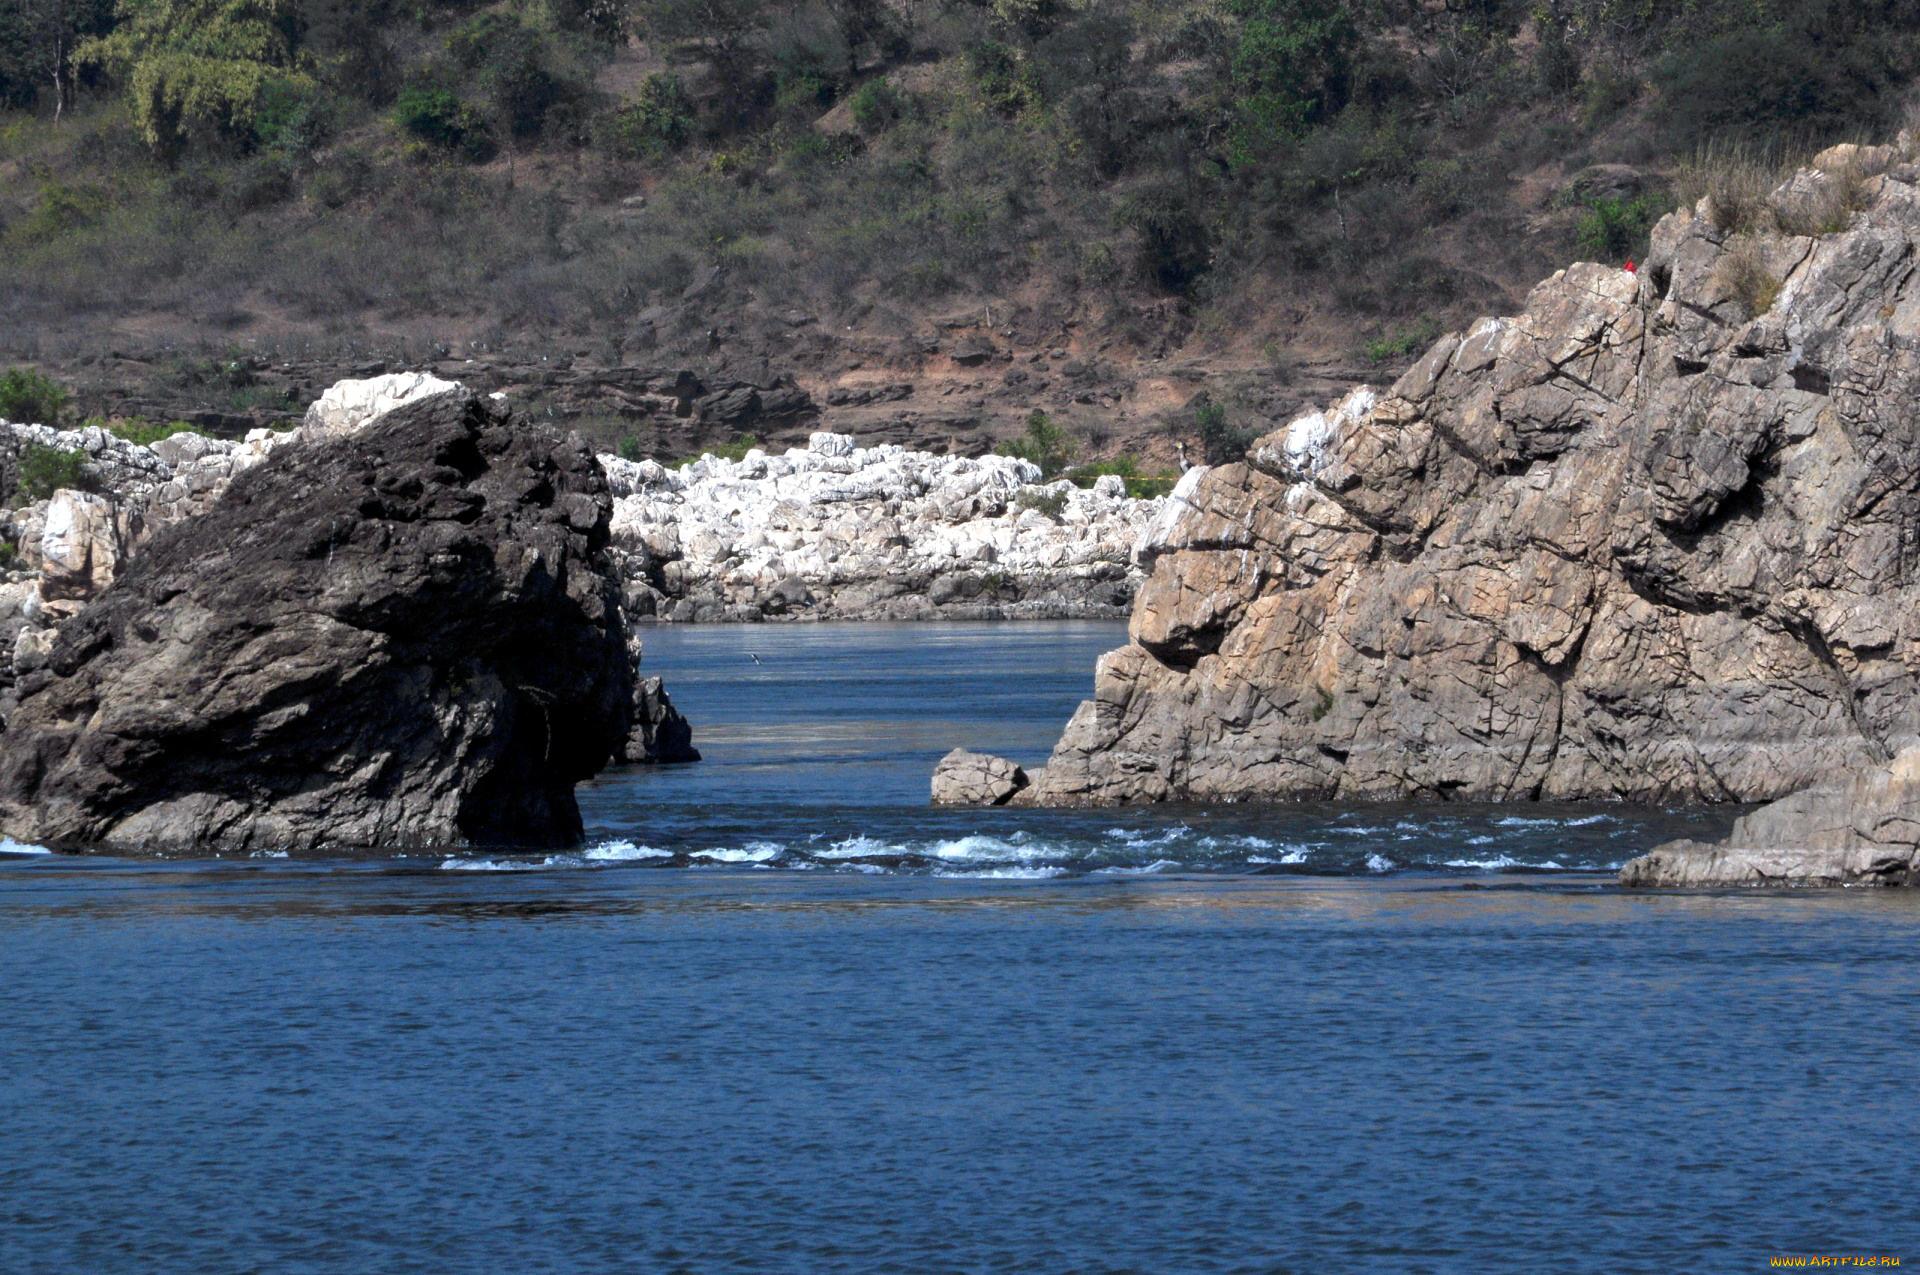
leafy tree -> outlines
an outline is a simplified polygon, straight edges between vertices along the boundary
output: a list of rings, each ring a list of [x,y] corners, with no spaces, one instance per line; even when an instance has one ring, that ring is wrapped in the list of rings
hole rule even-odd
[[[74,52],[75,63],[101,69],[124,85],[136,121],[147,144],[162,156],[175,156],[191,140],[222,138],[248,147],[256,143],[265,104],[278,92],[308,92],[317,87],[297,56],[299,17],[294,0],[118,0],[118,25],[108,34],[87,40]]]
[[[1027,418],[1025,435],[1021,438],[1000,443],[995,449],[997,454],[1028,460],[1040,469],[1044,478],[1051,479],[1060,473],[1071,461],[1076,449],[1062,427],[1057,424],[1043,411],[1036,409]]]
[[[1249,163],[1280,140],[1300,135],[1307,126],[1330,117],[1346,102],[1360,31],[1344,0],[1231,0],[1231,9],[1241,20],[1238,39],[1231,56],[1230,79],[1235,101],[1235,125],[1230,147],[1235,167]]]
[[[106,31],[112,24],[112,0],[12,0],[0,5],[0,107],[33,105],[44,91],[52,91],[56,121],[71,103],[75,86],[71,57],[74,46],[85,38]]]

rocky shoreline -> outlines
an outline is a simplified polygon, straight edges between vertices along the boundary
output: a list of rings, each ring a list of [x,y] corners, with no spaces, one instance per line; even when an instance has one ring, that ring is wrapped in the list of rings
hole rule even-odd
[[[1163,501],[1131,499],[1120,477],[1104,476],[1087,490],[1066,481],[1043,482],[1040,468],[1018,458],[939,456],[893,446],[861,447],[848,435],[815,432],[806,446],[775,455],[754,449],[737,461],[709,455],[676,469],[600,456],[616,494],[612,541],[623,558],[627,613],[637,621],[883,620],[1125,618],[1142,574],[1133,560],[1136,540],[1158,514]]]
[[[1725,848],[1665,847],[1622,875],[1631,885],[1909,879],[1920,828],[1899,807],[1863,830],[1841,815],[1884,808],[1907,781],[1887,761],[1920,745],[1920,554],[1920,280],[1920,169],[1906,138],[1898,148],[1834,148],[1770,196],[1771,221],[1809,233],[1736,232],[1710,200],[1661,221],[1639,272],[1577,264],[1539,285],[1522,313],[1445,337],[1387,392],[1361,390],[1260,440],[1244,462],[1187,474],[1141,548],[1150,572],[1130,617],[1130,644],[1100,660],[1095,686],[1043,768],[989,785],[983,761],[954,758],[935,779],[935,798],[1054,805],[1303,799],[1778,801],[1744,820]]]

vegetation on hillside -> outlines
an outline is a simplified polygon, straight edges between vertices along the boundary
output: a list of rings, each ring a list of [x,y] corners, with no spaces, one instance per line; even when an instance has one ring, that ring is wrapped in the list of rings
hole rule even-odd
[[[1671,201],[1666,178],[1709,144],[1774,153],[1890,129],[1915,69],[1920,0],[938,0],[12,0],[0,20],[0,346],[30,355],[138,312],[168,340],[213,342],[254,327],[348,337],[368,325],[427,334],[706,348],[729,306],[797,307],[884,329],[961,299],[1012,296],[1095,318],[1115,340],[1163,350],[1193,339],[1270,344],[1309,308],[1350,326],[1353,350],[1381,360],[1404,356],[1435,324],[1509,301],[1513,288],[1573,253],[1624,261]],[[1524,180],[1606,161],[1641,170],[1635,190],[1528,203]],[[728,282],[718,294],[701,286],[717,265]]]

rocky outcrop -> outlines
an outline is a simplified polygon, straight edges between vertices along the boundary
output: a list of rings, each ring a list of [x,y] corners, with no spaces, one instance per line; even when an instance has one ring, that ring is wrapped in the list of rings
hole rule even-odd
[[[1102,477],[1090,491],[1067,482],[1043,483],[1037,467],[1015,458],[937,456],[890,446],[862,448],[846,435],[815,433],[806,447],[775,456],[754,449],[738,462],[709,455],[677,469],[601,456],[616,494],[613,541],[626,558],[628,614],[670,620],[1034,618],[1118,617],[1125,614],[1140,575],[1131,557],[1135,541],[1161,503],[1129,499],[1119,477]]]
[[[659,764],[701,761],[701,753],[693,746],[691,725],[674,706],[659,677],[635,680],[629,733],[621,750],[620,761],[639,764]]]
[[[30,660],[0,744],[0,832],[27,842],[159,851],[568,844],[581,833],[572,788],[624,747],[634,680],[607,550],[611,503],[601,471],[584,445],[509,416],[490,401],[458,391],[416,401],[347,438],[305,438],[246,468],[207,511],[153,534],[99,595]]]
[[[1029,786],[1030,778],[1020,766],[999,757],[957,748],[942,757],[931,779],[931,800],[934,805],[983,806],[1003,805]]]
[[[1908,750],[1888,764],[1857,774],[1837,774],[1741,817],[1724,843],[1711,845],[1682,840],[1663,845],[1625,865],[1619,879],[1628,886],[1800,885],[1804,886],[1920,885],[1920,750]]]
[[[296,441],[350,433],[405,404],[457,388],[451,383],[413,374],[396,374],[334,385],[309,410],[305,424],[290,430],[255,429],[239,442],[183,431],[146,446],[127,441],[96,425],[66,432],[42,425],[0,422],[0,487],[18,497],[20,462],[34,447],[76,457],[80,489],[59,489],[40,500],[23,503],[5,515],[5,539],[16,551],[0,588],[0,643],[17,644],[26,632],[63,623],[110,583],[121,564],[148,533],[210,510],[234,478],[266,460],[277,447]],[[0,661],[0,689],[10,681]],[[0,693],[0,717],[9,701]]]
[[[1245,462],[1189,473],[1142,550],[1152,569],[1133,610],[1129,645],[1100,660],[1094,697],[1073,718],[1040,779],[1018,800],[1054,804],[1301,797],[1764,801],[1833,774],[1871,769],[1920,738],[1920,314],[1920,169],[1883,150],[1801,173],[1772,197],[1780,225],[1841,228],[1836,234],[1735,234],[1718,224],[1711,202],[1661,221],[1640,272],[1577,264],[1536,287],[1522,314],[1445,337],[1386,393],[1359,392],[1260,441]]]

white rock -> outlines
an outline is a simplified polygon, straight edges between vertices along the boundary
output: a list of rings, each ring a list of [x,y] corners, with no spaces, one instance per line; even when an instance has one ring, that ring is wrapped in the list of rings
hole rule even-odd
[[[307,410],[302,429],[319,434],[350,432],[409,402],[458,388],[457,383],[444,380],[427,373],[413,372],[391,374],[360,380],[343,380],[330,387]]]

